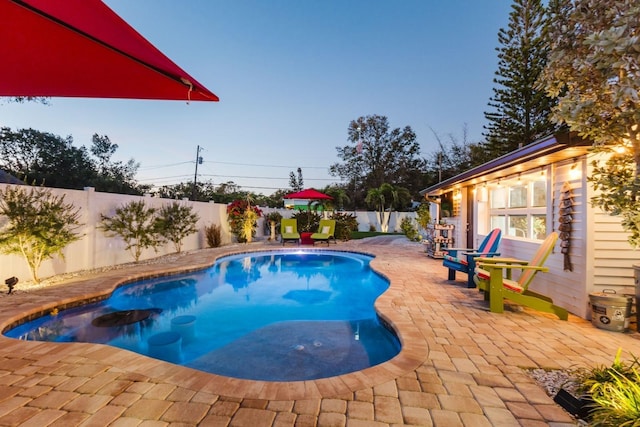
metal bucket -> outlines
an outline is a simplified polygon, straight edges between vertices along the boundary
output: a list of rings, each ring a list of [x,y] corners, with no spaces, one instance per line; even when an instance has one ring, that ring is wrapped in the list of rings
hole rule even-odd
[[[633,297],[617,295],[614,290],[603,290],[603,292],[592,293],[589,295],[592,312],[591,320],[593,325],[602,329],[618,332],[623,332],[628,331],[629,327]]]

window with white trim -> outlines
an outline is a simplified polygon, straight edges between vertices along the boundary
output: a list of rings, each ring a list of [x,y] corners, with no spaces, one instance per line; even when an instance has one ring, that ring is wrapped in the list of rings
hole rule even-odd
[[[489,187],[489,215],[490,229],[499,228],[503,231],[503,235],[528,239],[543,240],[547,235],[547,184],[544,175],[536,174],[527,174],[514,179],[501,181]]]

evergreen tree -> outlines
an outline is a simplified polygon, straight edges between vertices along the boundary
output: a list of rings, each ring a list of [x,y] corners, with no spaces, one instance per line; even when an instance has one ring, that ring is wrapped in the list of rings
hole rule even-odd
[[[497,48],[499,61],[495,79],[494,94],[488,104],[492,110],[484,114],[489,123],[485,127],[485,148],[492,159],[526,145],[554,131],[555,125],[550,121],[549,117],[553,102],[542,88],[537,87],[536,83],[546,64],[548,51],[550,45],[546,29],[547,23],[546,12],[540,0],[515,0],[512,6],[508,28],[499,30],[498,37],[501,46]]]
[[[289,184],[293,192],[298,192],[303,190],[304,186],[302,173],[302,169],[299,166],[297,169],[297,178],[293,171],[291,172],[290,173],[290,179]]]

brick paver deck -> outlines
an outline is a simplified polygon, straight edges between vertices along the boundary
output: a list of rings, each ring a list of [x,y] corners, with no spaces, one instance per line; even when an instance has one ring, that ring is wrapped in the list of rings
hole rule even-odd
[[[447,281],[441,262],[426,257],[422,246],[397,237],[368,239],[343,243],[330,247],[376,254],[372,266],[391,281],[390,289],[375,303],[380,315],[395,327],[404,346],[400,354],[389,362],[355,373],[326,379],[285,383],[241,380],[214,375],[174,365],[115,348],[96,344],[25,342],[0,336],[0,426],[317,426],[380,427],[404,425],[425,426],[568,426],[576,424],[521,368],[567,368],[610,364],[620,346],[626,354],[640,355],[640,333],[616,333],[595,328],[589,322],[571,315],[567,322],[528,309],[491,314],[476,289],[466,289],[463,276],[454,282]],[[116,285],[141,277],[209,266],[221,254],[280,247],[262,243],[196,251],[160,265],[141,265],[91,276],[87,275],[44,289],[26,292],[17,287],[15,294],[0,296],[0,326],[4,330],[25,315],[34,315],[84,299],[95,299],[111,292]]]

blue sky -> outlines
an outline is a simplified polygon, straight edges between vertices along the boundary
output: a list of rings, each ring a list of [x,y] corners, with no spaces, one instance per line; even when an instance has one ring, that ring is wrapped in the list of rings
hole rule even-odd
[[[339,161],[335,147],[346,145],[348,122],[362,116],[375,114],[387,116],[392,128],[410,126],[415,130],[424,157],[438,148],[434,131],[446,142],[450,133],[460,140],[466,124],[469,142],[480,142],[497,64],[498,30],[507,27],[512,3],[506,0],[105,0],[106,4],[182,68],[221,98],[219,103],[166,101],[53,98],[50,105],[1,103],[0,125],[14,128],[31,128],[73,138],[76,145],[90,146],[93,133],[106,135],[119,146],[115,159],[125,161],[133,157],[141,166],[137,177],[141,183],[169,184],[193,180],[197,145],[201,146],[204,163],[198,167],[198,180],[232,181],[250,191],[269,194],[278,188],[288,188],[289,173],[301,166],[306,187],[321,188],[340,179],[329,175],[328,166]]]

